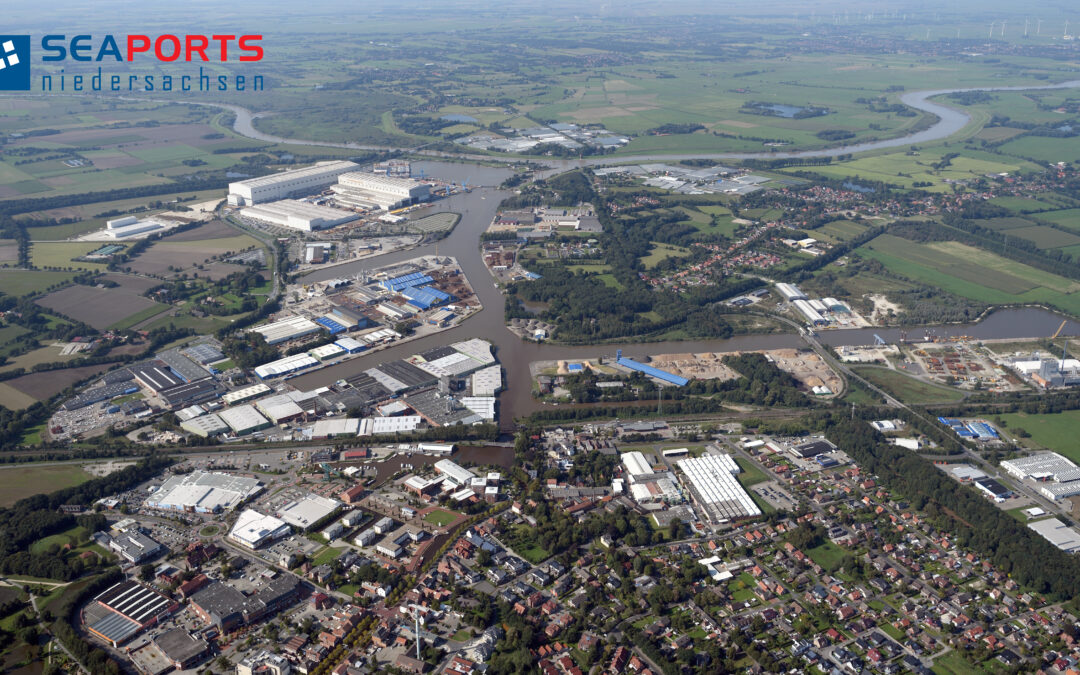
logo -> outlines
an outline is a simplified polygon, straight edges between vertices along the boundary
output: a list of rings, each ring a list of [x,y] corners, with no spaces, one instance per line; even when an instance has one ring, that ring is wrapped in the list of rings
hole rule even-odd
[[[30,62],[30,35],[0,35],[0,91],[29,91],[31,87]]]

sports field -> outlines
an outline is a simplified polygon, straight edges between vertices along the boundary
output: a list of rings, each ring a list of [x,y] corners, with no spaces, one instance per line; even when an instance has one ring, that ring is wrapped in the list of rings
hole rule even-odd
[[[427,522],[433,524],[439,527],[443,527],[455,521],[459,516],[444,510],[438,509],[427,514],[422,518]]]
[[[1070,410],[1059,413],[1030,415],[1023,413],[1012,413],[999,415],[1006,422],[1005,431],[1014,438],[1017,427],[1028,432],[1031,437],[1018,439],[1021,444],[1055,451],[1080,464],[1080,446],[1076,444],[1077,431],[1080,427],[1080,410]]]
[[[878,260],[896,274],[975,300],[993,304],[1030,303],[1047,303],[1072,314],[1080,314],[1080,283],[1007,259],[986,251],[952,241],[921,244],[890,235],[881,235],[857,250],[859,254]]]

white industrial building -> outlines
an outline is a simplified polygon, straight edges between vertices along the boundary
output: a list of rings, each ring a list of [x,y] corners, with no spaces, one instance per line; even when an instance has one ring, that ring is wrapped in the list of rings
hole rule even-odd
[[[266,379],[281,376],[317,365],[321,362],[308,354],[297,354],[256,367],[253,371],[260,379]]]
[[[254,550],[265,544],[287,535],[292,531],[285,522],[271,516],[264,515],[251,509],[247,509],[240,514],[228,537],[233,541],[247,548]]]
[[[1001,462],[1001,467],[1010,475],[1020,480],[1029,479],[1037,481],[1040,493],[1052,500],[1062,499],[1080,495],[1080,467],[1066,457],[1054,452],[1046,452]]]
[[[713,522],[722,522],[737,518],[762,515],[760,509],[738,481],[735,475],[742,471],[730,455],[704,455],[700,457],[681,460],[676,463],[689,480],[691,491],[709,520]]]
[[[106,224],[105,234],[112,239],[123,239],[137,234],[141,234],[162,229],[163,226],[157,222],[149,220],[140,220],[134,216],[126,216],[118,219],[108,220]]]
[[[502,387],[501,367],[497,365],[484,368],[473,373],[471,377],[471,392],[473,396],[494,396]]]
[[[795,286],[787,283],[776,283],[776,289],[787,302],[791,302],[797,300],[809,300],[808,296]]]
[[[798,299],[793,301],[793,305],[806,319],[810,323],[816,325],[828,323],[820,313],[811,303],[804,299]]]
[[[299,316],[291,316],[277,321],[252,328],[250,332],[262,334],[267,344],[273,345],[320,331],[322,327],[309,319]]]
[[[189,474],[171,477],[145,502],[149,508],[166,509],[207,513],[215,513],[231,509],[262,491],[263,487],[258,479],[215,472],[196,471]]]
[[[303,169],[296,169],[236,182],[229,184],[229,205],[240,206],[263,203],[320,190],[332,184],[340,175],[359,169],[359,165],[349,161],[324,161]]]
[[[259,383],[247,387],[223,394],[221,398],[224,403],[228,405],[232,405],[250,400],[266,394],[272,391],[270,387],[263,383]]]
[[[339,175],[337,184],[330,187],[338,203],[359,208],[391,210],[425,201],[430,198],[430,186],[410,178],[400,178],[370,173],[352,172]]]
[[[475,413],[484,419],[491,421],[495,419],[496,399],[494,396],[473,396],[469,397],[463,397],[459,400],[466,408]]]
[[[312,432],[312,438],[316,440],[338,437],[339,436],[354,436],[358,434],[360,423],[360,418],[329,418],[331,419],[320,420],[315,423]]]
[[[332,343],[320,346],[313,349],[308,352],[309,355],[321,361],[326,360],[345,353],[345,349],[336,343]]]
[[[423,424],[423,418],[417,414],[410,416],[402,416],[367,418],[361,418],[357,436],[363,436],[378,435],[396,433],[407,433],[415,430]]]
[[[287,199],[249,206],[242,209],[240,213],[244,217],[292,229],[308,232],[326,229],[357,220],[359,216],[354,212],[298,200]]]
[[[638,451],[635,451],[621,454],[622,462],[626,468],[631,483],[635,482],[639,478],[651,476],[654,472],[653,468],[647,461],[642,453]]]
[[[222,421],[230,427],[238,437],[271,426],[270,421],[263,417],[251,404],[247,404],[224,410],[218,414]]]
[[[434,468],[451,482],[460,487],[466,487],[470,485],[473,478],[477,477],[474,473],[452,461],[447,459],[443,459],[435,463]]]
[[[184,430],[203,438],[207,438],[222,433],[227,432],[230,428],[222,419],[218,414],[208,414],[182,421],[180,425]]]
[[[1067,552],[1073,552],[1080,551],[1080,532],[1073,528],[1069,527],[1063,522],[1056,518],[1050,518],[1027,524],[1028,527],[1046,539],[1061,550]]]
[[[288,503],[278,511],[277,516],[286,523],[306,530],[319,521],[334,513],[341,508],[342,502],[334,499],[313,494],[309,494],[299,500]]]

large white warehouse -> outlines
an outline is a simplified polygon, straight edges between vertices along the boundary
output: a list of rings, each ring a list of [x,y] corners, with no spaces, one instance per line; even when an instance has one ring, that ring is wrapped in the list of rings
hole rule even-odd
[[[244,207],[241,211],[241,216],[284,227],[308,232],[325,229],[356,220],[360,217],[353,212],[291,199]]]
[[[338,184],[332,186],[336,201],[345,205],[370,209],[376,208],[390,210],[429,200],[430,196],[430,186],[409,178],[398,178],[370,173],[351,172],[341,174],[338,178]]]
[[[679,460],[676,465],[684,472],[690,484],[695,500],[705,512],[707,518],[713,522],[721,522],[742,517],[762,515],[760,510],[735,477],[741,470],[732,457],[728,455],[704,455],[697,458]]]
[[[306,168],[286,171],[229,184],[229,203],[240,206],[263,203],[287,198],[294,195],[313,192],[324,188],[333,183],[338,176],[358,169],[359,165],[349,161],[325,161]]]

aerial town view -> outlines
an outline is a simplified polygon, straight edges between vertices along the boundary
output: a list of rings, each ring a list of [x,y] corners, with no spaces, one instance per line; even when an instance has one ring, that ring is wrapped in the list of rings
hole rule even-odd
[[[0,48],[0,675],[370,675],[709,675],[722,673],[1080,675],[1080,13],[1074,2],[790,2],[440,2],[79,3],[9,3]]]

